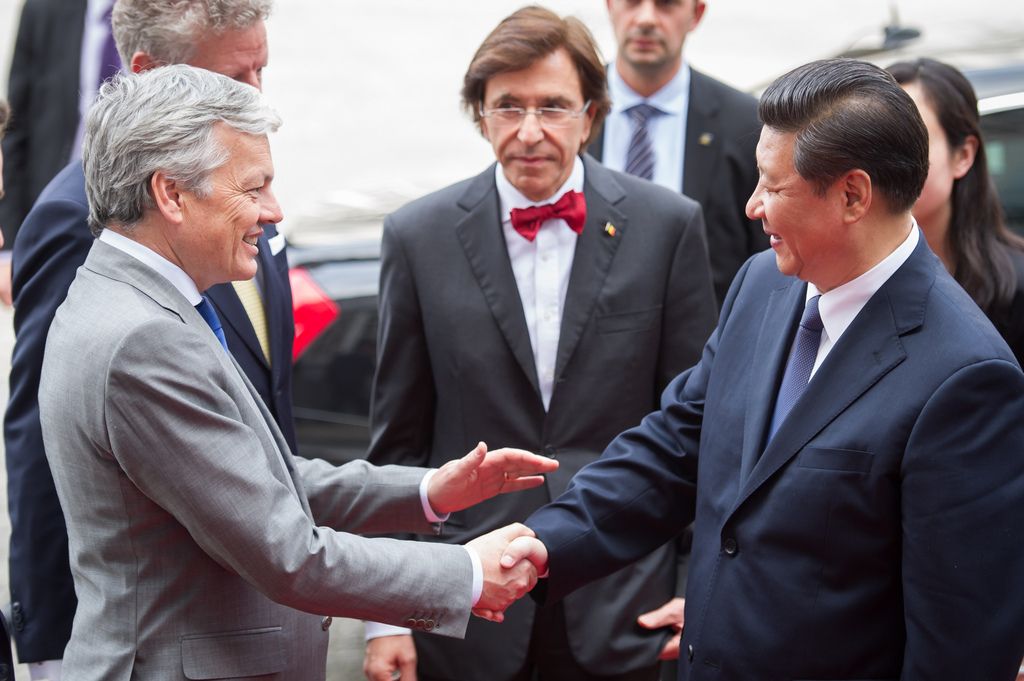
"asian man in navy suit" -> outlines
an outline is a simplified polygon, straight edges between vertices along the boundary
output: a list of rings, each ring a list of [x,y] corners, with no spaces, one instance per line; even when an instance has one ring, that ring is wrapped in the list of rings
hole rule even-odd
[[[68,560],[67,533],[42,442],[37,398],[44,348],[52,319],[94,240],[87,224],[88,209],[81,163],[76,161],[62,170],[42,193],[19,231],[13,250],[13,284],[16,338],[10,377],[10,395],[4,429],[12,535],[10,557],[13,632],[21,662],[44,663],[30,667],[39,679],[54,678],[70,635],[76,600]],[[142,0],[117,0],[113,16],[114,33],[123,62],[136,72],[162,64],[183,62],[217,72],[259,88],[268,53],[264,23],[271,10],[271,0],[191,0],[186,3],[153,3]],[[215,285],[207,292],[222,321],[229,348],[275,418],[292,452],[296,451],[291,405],[292,308],[283,237],[269,224],[259,242],[259,292],[254,303],[263,307],[263,319],[252,322],[233,284]],[[257,333],[254,323],[267,328]],[[260,337],[269,345],[264,353]]]
[[[773,250],[750,258],[737,275],[701,361],[667,387],[658,410],[613,441],[600,460],[578,473],[564,495],[527,519],[539,541],[516,542],[502,560],[528,556],[549,573],[540,598],[549,602],[644,555],[668,540],[695,518],[679,678],[684,680],[881,679],[1014,679],[1024,646],[1024,532],[1018,516],[1024,504],[1024,376],[1004,341],[927,246],[909,212],[928,172],[928,135],[913,102],[885,72],[861,61],[829,60],[803,66],[777,80],[763,95],[758,109],[765,124],[757,150],[760,181],[746,208],[750,216],[762,220]]]

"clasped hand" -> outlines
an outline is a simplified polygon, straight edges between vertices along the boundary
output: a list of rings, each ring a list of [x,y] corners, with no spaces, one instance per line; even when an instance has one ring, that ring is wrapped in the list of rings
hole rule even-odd
[[[476,616],[496,622],[503,622],[505,609],[532,589],[535,585],[539,576],[547,573],[547,550],[526,525],[515,523],[508,526],[500,528],[469,542],[467,546],[477,554],[482,564],[484,585],[481,596],[472,612]]]

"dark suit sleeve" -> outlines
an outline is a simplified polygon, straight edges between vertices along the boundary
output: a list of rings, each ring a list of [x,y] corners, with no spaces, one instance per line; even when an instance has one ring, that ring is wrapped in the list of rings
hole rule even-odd
[[[13,631],[21,662],[61,658],[70,634],[76,601],[68,562],[67,530],[43,447],[37,398],[44,349],[50,325],[94,239],[86,226],[87,206],[70,199],[41,201],[26,218],[15,245],[13,278],[15,343],[10,370],[10,395],[5,421],[6,464],[8,477],[8,505],[11,518],[10,567]]]
[[[1024,499],[1024,375],[1009,361],[991,360],[965,367],[948,378],[927,403],[912,431],[902,465],[901,491],[903,542],[902,573],[906,627],[903,679],[1012,679],[1024,649],[1024,534],[1019,515]]]
[[[416,287],[410,264],[396,224],[390,216],[385,222],[382,245],[377,352],[377,367],[373,384],[371,410],[372,433],[368,459],[378,465],[393,463],[426,466],[429,458],[429,448],[433,438],[433,424],[436,396]]]
[[[726,324],[736,296],[750,265],[750,260],[740,270],[726,298],[720,322],[705,345],[700,362],[674,379],[662,394],[660,410],[648,415],[640,425],[621,434],[608,446],[600,458],[577,473],[566,492],[524,521],[548,549],[550,574],[533,596],[544,603],[558,600],[574,590],[634,562],[662,544],[675,538],[693,519],[695,511],[697,467],[705,394],[718,346],[718,336]]]

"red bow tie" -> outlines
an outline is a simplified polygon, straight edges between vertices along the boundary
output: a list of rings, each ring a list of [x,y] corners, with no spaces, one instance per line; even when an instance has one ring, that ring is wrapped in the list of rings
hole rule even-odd
[[[510,214],[513,227],[523,238],[533,242],[543,222],[550,219],[563,219],[572,230],[578,234],[582,232],[586,217],[586,207],[584,194],[576,191],[568,191],[557,202],[520,209],[511,209]]]

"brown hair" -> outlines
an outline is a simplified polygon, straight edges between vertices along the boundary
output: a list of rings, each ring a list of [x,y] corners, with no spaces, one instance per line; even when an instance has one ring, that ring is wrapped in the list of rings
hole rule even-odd
[[[538,6],[529,6],[518,10],[503,20],[485,39],[474,56],[465,75],[461,93],[463,106],[480,125],[480,108],[487,82],[497,74],[522,70],[559,49],[565,49],[576,67],[581,83],[583,99],[589,101],[594,114],[591,136],[596,132],[610,109],[606,70],[593,36],[583,23],[575,17],[561,17],[549,10]]]

